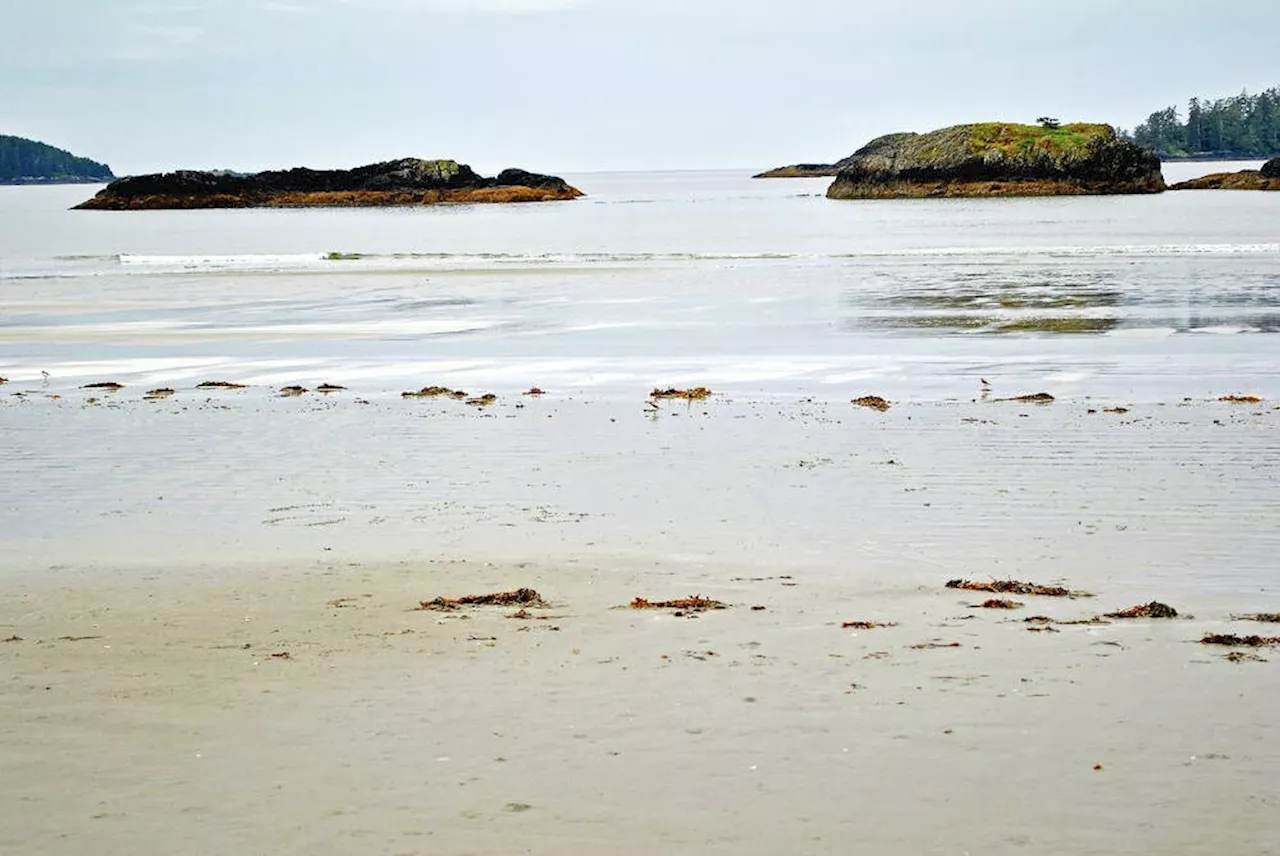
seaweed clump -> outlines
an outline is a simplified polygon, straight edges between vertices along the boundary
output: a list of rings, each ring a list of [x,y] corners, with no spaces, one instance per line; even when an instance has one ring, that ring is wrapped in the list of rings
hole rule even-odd
[[[887,411],[891,406],[891,402],[879,396],[872,395],[860,397],[852,400],[853,405],[874,409],[883,412]]]
[[[1093,596],[1087,592],[1070,590],[1059,586],[1049,586],[1014,580],[974,581],[955,579],[946,583],[946,588],[995,593],[1077,598]]]
[[[420,601],[418,611],[453,611],[465,606],[498,606],[545,607],[550,606],[535,589],[521,588],[516,590],[488,594],[464,596],[460,598],[445,598],[439,596],[431,600]]]
[[[1280,637],[1265,637],[1257,635],[1241,636],[1233,634],[1212,634],[1207,634],[1200,640],[1200,644],[1229,646],[1234,647],[1267,647],[1280,645]]]
[[[1260,614],[1240,615],[1233,615],[1231,619],[1235,620],[1268,623],[1280,623],[1280,613],[1258,613]]]
[[[1137,605],[1127,609],[1103,614],[1105,618],[1120,619],[1146,618],[1163,619],[1175,618],[1179,615],[1173,607],[1156,601],[1147,604]]]
[[[637,597],[628,605],[632,609],[640,610],[661,609],[671,609],[683,611],[700,612],[710,610],[718,610],[728,608],[726,603],[697,595],[684,598],[665,601],[651,601],[642,597]]]
[[[690,401],[707,399],[713,394],[709,388],[700,386],[686,389],[670,388],[663,389],[655,387],[650,394],[651,398],[660,400],[665,399],[681,399]]]
[[[466,399],[469,395],[465,391],[459,390],[454,390],[443,386],[431,385],[422,388],[416,391],[406,391],[401,393],[401,398],[431,398],[446,397],[458,400]]]

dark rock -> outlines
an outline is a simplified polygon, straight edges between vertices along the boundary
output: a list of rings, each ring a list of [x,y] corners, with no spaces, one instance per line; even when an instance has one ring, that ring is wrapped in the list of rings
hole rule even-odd
[[[1109,125],[1075,124],[1053,128],[997,123],[959,125],[925,134],[899,133],[877,138],[849,158],[826,194],[832,199],[1017,196],[1153,193],[1166,189],[1156,154],[1119,138]]]
[[[172,173],[137,176],[115,181],[78,209],[120,210],[166,208],[193,208],[410,205],[449,202],[489,202],[544,201],[574,198],[583,194],[559,178],[512,169],[506,170],[496,179],[481,177],[468,166],[451,160],[427,160],[408,158],[343,170],[315,170],[304,168],[246,174],[181,170]]]
[[[1171,186],[1170,190],[1249,190],[1280,191],[1280,157],[1267,162],[1261,170],[1244,170],[1232,173],[1216,173],[1177,183]],[[1266,170],[1270,171],[1273,175],[1266,174]]]

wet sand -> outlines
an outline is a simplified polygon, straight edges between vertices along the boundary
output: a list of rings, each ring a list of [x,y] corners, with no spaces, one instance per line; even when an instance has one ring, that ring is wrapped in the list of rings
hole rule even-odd
[[[801,852],[834,846],[886,853],[1276,853],[1278,649],[1236,664],[1197,642],[1205,632],[1265,632],[1230,615],[1280,609],[1275,573],[1278,450],[1273,405],[1061,399],[1048,406],[974,400],[898,404],[883,415],[838,400],[744,399],[647,407],[643,400],[527,399],[504,392],[490,409],[359,393],[280,400],[261,390],[143,402],[129,389],[86,405],[87,392],[3,400],[0,439],[11,476],[0,489],[0,562],[7,591],[0,608],[6,680],[0,686],[0,851],[18,853],[236,852],[385,853]],[[952,577],[1028,579],[1094,591],[1092,599],[1022,597],[1019,611],[973,609],[987,595],[944,588]],[[414,610],[421,599],[533,586],[553,604],[527,621],[498,606],[441,613]],[[1080,619],[1155,599],[1174,605],[1184,617],[1030,631],[1026,616]],[[671,599],[697,593],[731,604],[693,617],[618,608],[637,596]],[[848,621],[898,622],[880,630],[844,629]]]

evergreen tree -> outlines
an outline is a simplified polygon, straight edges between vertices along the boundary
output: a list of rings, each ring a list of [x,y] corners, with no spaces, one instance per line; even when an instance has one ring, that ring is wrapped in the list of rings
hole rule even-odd
[[[1235,96],[1213,100],[1190,98],[1185,124],[1179,120],[1176,108],[1171,107],[1155,112],[1130,132],[1122,132],[1126,137],[1167,157],[1189,156],[1209,156],[1251,158],[1269,158],[1280,154],[1280,87],[1274,87],[1252,97],[1246,90]]]

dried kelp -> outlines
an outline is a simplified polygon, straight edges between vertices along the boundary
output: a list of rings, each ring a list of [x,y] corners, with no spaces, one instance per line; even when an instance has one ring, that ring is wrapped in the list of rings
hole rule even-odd
[[[1229,646],[1234,647],[1267,647],[1280,645],[1280,637],[1265,637],[1257,635],[1241,636],[1233,634],[1207,634],[1200,640],[1200,644]]]
[[[900,625],[896,622],[855,621],[842,622],[842,629],[860,629],[865,630],[896,627]]]
[[[1268,623],[1280,623],[1280,613],[1258,613],[1260,614],[1242,615],[1231,615],[1232,620]]]
[[[977,608],[990,609],[1002,609],[1009,610],[1021,608],[1025,605],[1020,602],[1003,599],[989,599],[977,605]]]
[[[728,608],[726,603],[697,595],[684,598],[665,601],[651,601],[642,597],[637,597],[628,605],[632,609],[640,610],[657,609],[672,609],[676,610],[698,612],[710,610],[718,610]]]
[[[438,597],[420,602],[418,609],[434,611],[452,611],[465,606],[501,606],[546,607],[550,605],[534,590],[527,587],[511,591],[478,595],[470,595],[459,598],[450,598]]]
[[[1006,594],[1035,595],[1041,596],[1078,598],[1093,596],[1087,592],[1070,590],[1059,586],[1049,586],[1014,580],[974,581],[956,579],[946,583],[946,588]]]
[[[424,387],[416,391],[406,391],[401,393],[401,398],[429,398],[446,397],[458,400],[462,400],[468,398],[468,393],[461,390],[455,390],[441,386],[432,385]]]
[[[874,409],[883,412],[887,411],[893,404],[882,397],[873,395],[860,397],[852,400],[853,405]]]
[[[703,400],[709,398],[713,393],[707,387],[698,387],[685,389],[671,388],[662,389],[654,388],[649,396],[654,399],[664,399]]]
[[[1147,604],[1137,605],[1127,609],[1103,614],[1105,618],[1120,619],[1146,618],[1163,619],[1175,618],[1179,615],[1176,610],[1169,605],[1154,601]]]

